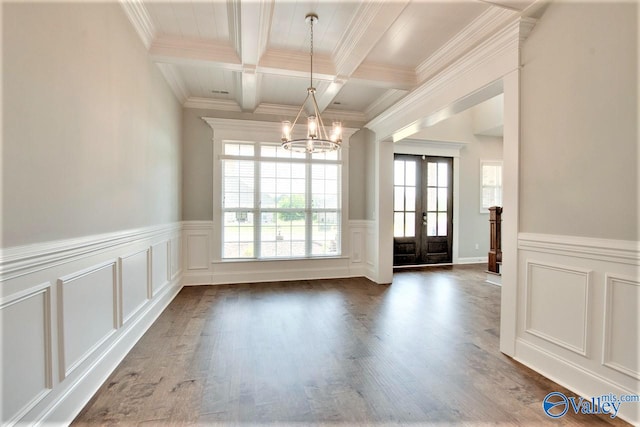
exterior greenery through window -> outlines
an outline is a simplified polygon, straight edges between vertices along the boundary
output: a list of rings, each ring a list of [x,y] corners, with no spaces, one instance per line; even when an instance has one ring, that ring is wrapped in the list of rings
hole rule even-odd
[[[223,174],[222,205],[223,259],[250,258],[260,259],[269,258],[297,258],[331,256],[338,256],[341,252],[340,236],[341,230],[340,188],[341,166],[337,152],[314,154],[295,153],[282,149],[279,144],[229,141],[224,143],[222,159]]]

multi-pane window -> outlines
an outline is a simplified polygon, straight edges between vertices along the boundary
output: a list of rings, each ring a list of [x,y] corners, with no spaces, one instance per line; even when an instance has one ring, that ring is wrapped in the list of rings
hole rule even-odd
[[[483,161],[481,164],[481,202],[480,211],[486,213],[491,206],[502,206],[502,162],[494,161]]]
[[[429,161],[427,165],[427,210],[426,214],[427,232],[427,236],[448,236],[448,197],[449,177],[448,164]]]
[[[222,159],[223,173],[223,222],[222,227],[223,239],[222,258],[295,258],[340,255],[341,214],[340,203],[340,175],[341,167],[337,152],[310,154],[292,152],[282,149],[278,143],[225,142]]]
[[[394,237],[415,237],[416,205],[416,190],[417,186],[416,177],[416,160],[394,160]]]

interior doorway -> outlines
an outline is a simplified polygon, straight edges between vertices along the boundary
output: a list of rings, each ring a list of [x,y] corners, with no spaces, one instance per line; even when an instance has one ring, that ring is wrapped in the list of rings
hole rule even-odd
[[[394,155],[394,193],[393,202],[394,254],[394,266],[452,263],[453,229],[453,159],[449,157],[442,157],[399,154]]]

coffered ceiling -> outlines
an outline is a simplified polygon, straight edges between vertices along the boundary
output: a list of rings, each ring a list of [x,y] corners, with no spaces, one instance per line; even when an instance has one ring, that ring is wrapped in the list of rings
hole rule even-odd
[[[309,27],[305,22],[305,15],[312,12],[320,17],[314,28],[314,84],[320,109],[329,117],[336,116],[353,123],[363,123],[373,118],[515,18],[533,4],[536,0],[388,0],[384,1],[232,0],[178,0],[174,1],[124,0],[122,5],[145,45],[152,60],[157,63],[179,100],[186,106],[249,113],[268,114],[284,118],[296,113],[305,96],[309,81]]]

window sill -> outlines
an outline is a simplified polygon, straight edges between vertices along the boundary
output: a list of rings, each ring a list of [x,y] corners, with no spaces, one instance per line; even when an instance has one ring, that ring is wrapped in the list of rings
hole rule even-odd
[[[216,260],[212,261],[212,265],[217,265],[239,263],[261,263],[284,262],[293,262],[316,261],[346,260],[351,259],[347,256],[342,255],[340,256],[314,257],[286,258],[269,258],[257,259],[253,258],[249,259],[244,259],[240,258],[236,259],[228,259]]]

